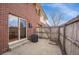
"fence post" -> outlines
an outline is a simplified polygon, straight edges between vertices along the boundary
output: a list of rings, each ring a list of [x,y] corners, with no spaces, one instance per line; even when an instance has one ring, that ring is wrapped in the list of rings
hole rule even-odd
[[[60,39],[61,34],[60,33],[60,25],[58,28],[58,44],[61,50],[61,51],[63,55],[62,45]]]
[[[64,26],[64,31],[63,35],[64,33],[63,38],[63,47],[62,45],[63,54],[66,55],[65,45],[66,35],[65,36],[66,32],[66,26]]]
[[[60,27],[58,27],[58,43],[60,40]]]
[[[41,33],[40,37],[41,36],[40,38],[42,39],[42,25],[40,26],[41,30],[40,33]]]
[[[50,34],[49,38],[51,41],[51,27],[49,28],[50,30]]]

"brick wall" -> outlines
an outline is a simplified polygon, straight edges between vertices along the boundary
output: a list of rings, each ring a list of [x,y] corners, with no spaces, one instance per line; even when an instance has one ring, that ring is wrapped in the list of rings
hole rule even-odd
[[[8,50],[8,40],[9,42],[8,33],[9,35],[8,30],[8,15],[9,13],[17,16],[23,18],[27,20],[27,19],[31,22],[33,27],[30,29],[28,27],[28,33],[27,31],[28,35],[31,35],[32,34],[34,29],[35,29],[37,24],[38,24],[40,19],[38,15],[36,14],[35,7],[33,4],[25,4],[19,3],[21,4],[16,4],[12,3],[14,4],[0,4],[0,54],[1,54],[6,51]]]
[[[39,24],[40,18],[36,13],[35,6],[31,4],[28,4],[28,10],[27,17],[29,21],[30,19],[30,23],[31,22],[33,27],[32,27],[31,32],[29,28],[28,30],[30,35],[30,32],[32,35],[33,31],[33,29],[34,31],[37,25],[38,22]]]

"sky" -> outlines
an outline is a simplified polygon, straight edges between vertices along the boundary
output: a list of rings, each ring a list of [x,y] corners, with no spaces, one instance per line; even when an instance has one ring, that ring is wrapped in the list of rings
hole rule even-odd
[[[63,24],[68,21],[72,19],[73,18],[74,18],[79,15],[79,3],[42,3],[41,5],[46,14],[48,18],[47,24],[48,23],[51,27],[53,24],[53,20],[52,22],[51,15],[53,16],[54,15],[58,16],[56,15],[61,16],[59,25]]]

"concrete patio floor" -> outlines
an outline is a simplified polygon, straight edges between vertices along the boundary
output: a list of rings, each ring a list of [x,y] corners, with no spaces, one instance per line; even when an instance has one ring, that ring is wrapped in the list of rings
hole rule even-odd
[[[60,49],[57,45],[53,44],[55,45],[50,44],[50,41],[45,39],[38,39],[40,40],[36,43],[33,43],[29,41],[27,43],[16,48],[3,54],[4,55],[61,55],[62,54]],[[53,43],[53,42],[52,41],[52,43]]]

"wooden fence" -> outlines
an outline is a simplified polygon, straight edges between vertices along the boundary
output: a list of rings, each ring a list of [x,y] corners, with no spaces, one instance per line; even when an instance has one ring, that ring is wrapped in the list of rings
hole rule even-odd
[[[79,55],[79,17],[77,18],[73,19],[75,20],[70,21],[62,26],[56,27],[38,27],[36,33],[37,31],[38,36],[41,38],[45,38],[49,39],[53,41],[58,41],[58,42],[63,54],[74,55]]]
[[[37,27],[36,33],[37,33],[39,38],[48,39],[50,39],[52,41],[57,41],[58,37],[58,27]]]
[[[66,25],[62,27],[60,27],[60,34],[59,32],[60,36],[60,38],[59,36],[60,40],[62,46],[62,50],[63,50],[67,53],[65,54],[72,55],[79,55],[79,21],[77,22],[76,22]]]

